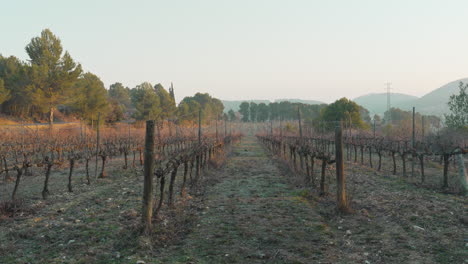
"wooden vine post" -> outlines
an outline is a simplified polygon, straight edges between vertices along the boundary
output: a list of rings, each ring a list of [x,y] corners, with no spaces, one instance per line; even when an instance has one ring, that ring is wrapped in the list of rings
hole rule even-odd
[[[302,125],[301,114],[300,107],[298,105],[298,120],[299,126],[300,142],[301,146],[303,143],[302,141],[303,139]],[[302,171],[304,169],[303,154],[301,150],[301,148],[299,153],[300,159],[300,167]],[[294,161],[294,166],[296,166],[296,161]]]
[[[83,122],[81,117],[80,122],[80,139],[83,140]],[[36,127],[37,129],[37,126]]]
[[[273,136],[273,120],[271,117],[270,122],[270,135]]]
[[[280,137],[281,139],[283,134],[282,131],[282,117],[280,117],[280,121],[279,125],[280,131]]]
[[[201,122],[201,116],[202,112],[200,108],[199,112],[198,133],[198,142],[200,146],[201,144],[202,131]]]
[[[128,139],[130,142],[131,131],[131,127],[130,120],[127,124],[127,129]]]
[[[348,210],[348,206],[346,194],[346,177],[344,173],[343,145],[342,128],[342,122],[337,122],[335,133],[335,154],[336,166],[337,188],[337,204],[340,211],[344,212]]]
[[[99,112],[98,111],[97,128],[97,134],[96,151],[96,158],[95,173],[95,177],[97,180],[98,173],[97,175],[98,165],[99,148],[100,142],[100,117],[101,113]]]
[[[224,122],[224,137],[228,136],[227,135],[227,120],[225,117]]]
[[[145,228],[145,232],[150,232],[152,225],[153,197],[152,193],[153,191],[153,182],[154,160],[154,145],[155,141],[154,137],[155,125],[153,120],[147,120],[146,123],[145,148],[144,157],[144,180],[143,203],[142,221]]]
[[[202,160],[201,153],[199,153],[196,157],[196,169],[195,180],[197,183],[199,179],[201,174],[201,166]],[[202,129],[201,122],[202,112],[200,108],[199,112],[198,129],[198,146],[201,150],[202,136]]]
[[[422,130],[421,132],[422,140],[424,140],[425,134],[425,117],[426,116],[422,115]]]
[[[373,136],[375,139],[376,133],[376,121],[374,117],[373,124]]]
[[[468,194],[468,173],[466,168],[465,167],[464,163],[463,154],[462,155],[461,153],[456,155],[457,160],[458,164],[459,173],[459,177],[461,185],[462,191],[465,195]]]
[[[218,141],[218,116],[216,119],[216,141]]]
[[[300,138],[301,140],[303,136],[302,129],[301,114],[301,112],[299,106],[298,109],[298,114],[299,128]]]

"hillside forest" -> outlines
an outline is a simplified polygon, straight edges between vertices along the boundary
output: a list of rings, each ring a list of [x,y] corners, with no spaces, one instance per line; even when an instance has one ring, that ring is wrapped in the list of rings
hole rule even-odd
[[[152,84],[148,82],[143,82],[135,87],[129,88],[118,82],[110,85],[109,90],[105,87],[101,79],[96,74],[89,72],[84,72],[82,68],[62,46],[60,39],[49,30],[45,28],[38,37],[33,37],[25,49],[29,57],[29,61],[22,61],[14,56],[6,57],[0,56],[0,112],[7,116],[35,122],[47,121],[52,125],[54,121],[54,114],[58,113],[67,120],[73,118],[90,122],[97,119],[97,114],[101,113],[105,121],[110,123],[126,119],[144,120],[153,119],[163,119],[179,117],[180,121],[192,121],[198,118],[199,109],[203,110],[205,120],[222,115],[223,107],[221,101],[206,94],[198,93],[193,96],[185,97],[177,107],[176,103],[173,85],[167,90],[160,84]]]

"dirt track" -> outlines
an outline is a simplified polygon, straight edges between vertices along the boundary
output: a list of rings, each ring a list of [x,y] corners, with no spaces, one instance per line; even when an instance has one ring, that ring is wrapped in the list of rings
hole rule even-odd
[[[247,138],[240,146],[235,148],[233,155],[229,160],[224,169],[214,176],[219,177],[220,182],[209,189],[206,197],[205,209],[196,228],[185,240],[182,244],[163,251],[163,262],[171,263],[175,262],[184,263],[189,262],[202,263],[315,263],[324,257],[324,248],[331,242],[329,228],[315,210],[311,203],[302,197],[300,191],[290,187],[286,179],[260,146],[253,138]]]

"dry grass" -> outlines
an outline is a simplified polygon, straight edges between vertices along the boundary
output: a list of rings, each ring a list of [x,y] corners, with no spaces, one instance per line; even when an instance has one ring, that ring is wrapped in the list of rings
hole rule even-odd
[[[82,167],[78,166],[74,179],[74,193],[66,193],[66,169],[57,168],[51,178],[51,197],[44,202],[40,197],[44,171],[36,170],[33,176],[25,176],[18,195],[25,200],[20,204],[4,204],[4,216],[0,221],[0,263],[135,263],[140,260],[152,263],[463,263],[467,257],[464,236],[467,232],[466,202],[465,197],[433,191],[404,181],[398,176],[393,176],[356,165],[346,164],[352,214],[339,214],[335,211],[333,174],[327,172],[330,195],[318,197],[314,188],[304,186],[299,177],[291,174],[286,167],[272,160],[253,138],[248,138],[235,148],[225,165],[214,163],[218,167],[205,173],[200,185],[191,190],[190,195],[182,199],[177,192],[176,206],[172,209],[165,207],[155,220],[155,231],[149,236],[141,236],[140,217],[142,186],[142,174],[140,169],[121,170],[121,160],[110,161],[108,173],[109,178],[94,180],[91,186],[85,185]],[[10,190],[3,189],[0,195],[7,198],[10,194]],[[180,190],[180,180],[175,189]],[[179,181],[183,170],[179,170]]]
[[[401,174],[393,175],[386,170],[380,172],[363,165],[346,162],[345,167],[345,172],[347,179],[347,190],[352,214],[341,214],[337,212],[335,199],[335,170],[331,166],[327,171],[327,181],[328,195],[321,197],[317,195],[316,188],[304,187],[305,193],[314,195],[308,195],[308,199],[317,202],[317,210],[325,219],[334,234],[334,244],[336,248],[327,249],[328,260],[334,263],[405,263],[463,263],[468,256],[466,249],[466,238],[468,219],[466,215],[466,197],[456,194],[456,177],[451,173],[451,188],[443,190],[435,184],[438,177],[436,165],[430,164],[427,173],[429,181],[422,185],[418,182],[419,178],[403,178]],[[290,182],[299,186],[304,186],[302,177],[295,175],[290,178]],[[290,168],[280,159],[284,174],[290,173]],[[317,169],[316,175],[320,174]]]
[[[7,125],[15,125],[19,124],[19,123],[7,118],[0,117],[0,126]]]

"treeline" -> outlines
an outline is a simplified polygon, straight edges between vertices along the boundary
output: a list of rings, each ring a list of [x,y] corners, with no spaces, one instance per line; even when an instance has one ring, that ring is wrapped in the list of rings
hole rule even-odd
[[[377,114],[374,118],[376,124],[382,126],[384,135],[404,135],[412,130],[413,122],[413,115],[412,111],[406,111],[399,108],[391,108],[390,111],[386,111],[382,120]],[[430,132],[442,129],[442,119],[434,115],[423,115],[418,112],[415,112],[415,130],[418,136],[422,136],[426,135]]]
[[[300,112],[301,118],[305,123],[316,124],[322,122],[326,122],[340,120],[349,120],[356,126],[361,128],[366,126],[366,122],[370,122],[371,119],[367,110],[354,102],[345,98],[342,98],[329,105],[323,104],[312,105],[308,104],[287,102],[289,101],[276,102],[268,104],[263,103],[257,104],[253,102],[242,102],[239,109],[239,113],[242,115],[241,120],[244,122],[264,122],[268,120],[297,120]]]
[[[300,108],[302,113],[304,117],[311,120],[319,116],[321,110],[326,106],[325,104],[317,105],[312,105],[300,103],[294,103],[286,101],[280,102],[275,102],[267,104],[263,103],[258,104],[254,102],[242,102],[239,107],[239,112],[241,116],[241,121],[246,122],[264,122],[268,120],[297,120],[298,116],[298,109]]]
[[[330,104],[311,105],[300,103],[294,103],[286,101],[270,103],[270,104],[250,102],[242,102],[239,109],[242,122],[263,122],[271,120],[298,120],[300,110],[301,118],[305,124],[318,127],[333,128],[333,121],[342,120],[356,128],[365,129],[370,129],[375,125],[383,128],[383,132],[393,134],[406,131],[412,127],[412,112],[402,110],[398,108],[392,108],[384,114],[383,118],[376,114],[372,118],[368,110],[353,101],[346,98],[342,98]],[[417,112],[415,115],[416,130],[430,132],[428,131],[440,128],[442,126],[440,117],[432,115],[423,115]]]
[[[47,120],[51,125],[54,121],[54,113],[60,113],[66,116],[89,121],[97,119],[97,114],[101,113],[102,119],[108,122],[113,122],[131,118],[138,120],[159,119],[170,119],[174,121],[193,122],[198,120],[198,112],[202,110],[203,121],[221,117],[224,107],[220,100],[213,98],[208,94],[198,93],[191,97],[184,98],[178,107],[176,104],[173,85],[167,90],[160,84],[153,85],[145,81],[133,88],[129,88],[118,82],[111,85],[108,91],[98,76],[90,72],[84,72],[80,64],[74,61],[68,52],[64,52],[59,38],[48,29],[44,29],[38,37],[34,37],[25,49],[29,57],[27,62],[21,60],[14,56],[6,57],[0,56],[0,113],[10,116],[37,122]]]

